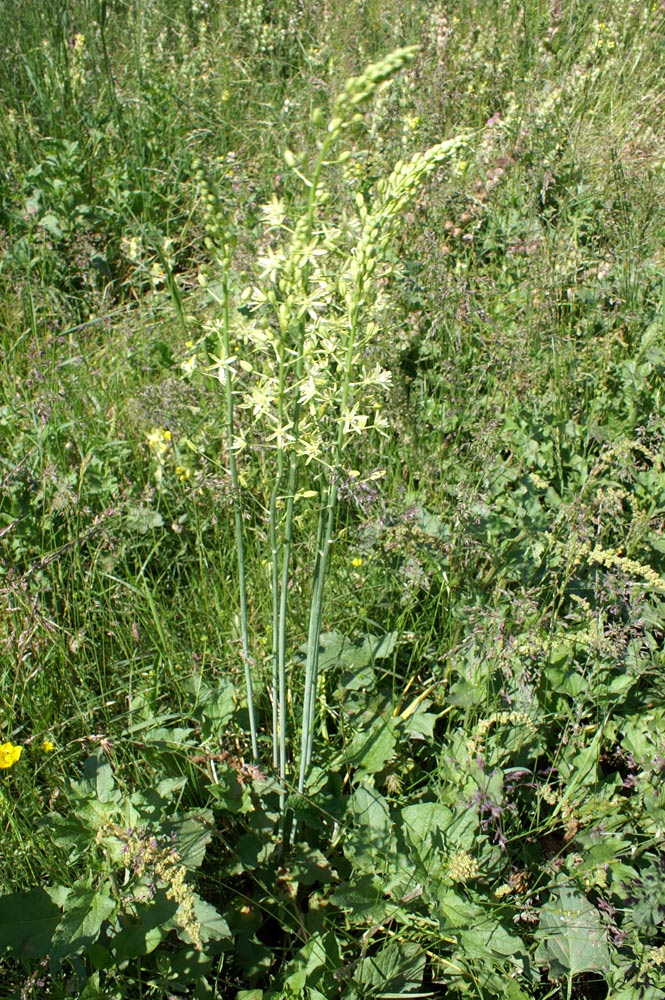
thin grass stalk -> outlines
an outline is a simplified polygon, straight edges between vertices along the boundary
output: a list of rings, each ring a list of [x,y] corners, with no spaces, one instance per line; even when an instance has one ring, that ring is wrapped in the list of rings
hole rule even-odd
[[[288,689],[286,674],[287,624],[288,614],[288,591],[293,534],[294,505],[298,484],[300,459],[293,449],[289,450],[286,510],[283,522],[281,546],[282,564],[279,579],[277,573],[277,491],[283,476],[285,450],[280,448],[278,460],[278,478],[271,497],[270,514],[270,532],[272,552],[273,608],[273,665],[273,678],[276,673],[278,710],[273,712],[273,725],[277,724],[277,731],[273,733],[273,758],[277,763],[280,780],[280,823],[282,835],[286,837],[285,815],[286,805]],[[304,229],[305,243],[311,238],[320,174],[332,140],[322,143],[309,186],[309,190]],[[304,365],[305,320],[299,320],[298,325],[294,378],[296,386],[300,383]],[[287,363],[286,352],[282,349],[279,360],[279,406],[280,410],[279,423],[283,426],[283,403],[285,394]],[[297,395],[294,400],[291,421],[293,437],[297,443],[300,418],[300,402]],[[277,618],[275,612],[277,593],[279,597]],[[303,286],[307,284],[307,273],[302,276]]]
[[[285,457],[283,449],[279,449],[277,459],[277,472],[269,503],[269,538],[271,550],[272,637],[272,718],[273,766],[283,783],[285,775],[285,767],[282,763],[281,743],[285,725],[283,683],[283,662],[282,647],[285,643],[280,586],[280,568],[279,561],[281,544],[279,540],[277,509],[285,471]],[[283,420],[283,412],[285,377],[285,368],[282,344],[278,358],[279,376],[279,386],[278,401],[280,426]],[[280,791],[280,803],[284,793]]]
[[[279,577],[279,546],[277,534],[277,505],[283,472],[283,457],[281,453],[278,457],[278,470],[275,483],[271,495],[269,507],[269,540],[271,552],[272,628],[272,725],[273,765],[274,771],[278,773],[280,760],[279,745],[280,718],[279,713],[280,706],[279,677],[279,643],[280,609],[279,594],[277,584]]]
[[[224,371],[224,388],[226,400],[226,427],[229,467],[232,489],[235,537],[237,553],[238,583],[240,610],[240,628],[246,691],[247,696],[252,753],[254,764],[259,762],[258,740],[251,668],[251,656],[249,636],[244,538],[242,520],[241,496],[234,441],[234,404],[231,367],[226,363]],[[227,360],[231,357],[228,270],[228,258],[224,251],[222,263],[222,334],[223,357]]]
[[[297,487],[297,458],[291,453],[289,464],[288,492],[282,553],[282,562],[281,577],[279,581],[279,608],[278,665],[279,703],[280,709],[279,750],[280,804],[280,816],[283,821],[286,805],[287,749],[287,732],[288,690],[286,676],[287,617],[288,607],[288,589],[293,532],[293,518],[294,498]]]
[[[333,482],[327,497],[327,501],[320,514],[316,556],[313,577],[312,596],[310,606],[302,721],[301,728],[301,747],[298,786],[298,792],[303,795],[306,785],[306,774],[312,759],[316,704],[316,695],[318,684],[319,648],[325,580],[328,554],[331,546],[337,503],[337,483]]]
[[[316,696],[318,687],[319,649],[324,591],[328,556],[332,542],[337,508],[338,484],[336,478],[341,465],[344,440],[343,416],[339,418],[335,448],[335,462],[327,495],[327,502],[321,510],[320,528],[314,569],[312,595],[310,608],[301,739],[301,749],[298,788],[299,793],[304,793],[307,773],[312,759],[316,709]],[[367,276],[364,269],[358,272],[354,301],[349,318],[349,331],[342,387],[340,413],[344,414],[348,404],[351,376],[358,331],[361,306],[363,299],[363,285]]]

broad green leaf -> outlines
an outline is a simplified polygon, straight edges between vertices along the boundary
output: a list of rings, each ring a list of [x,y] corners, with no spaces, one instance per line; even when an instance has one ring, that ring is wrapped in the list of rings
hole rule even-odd
[[[451,824],[453,815],[450,809],[438,803],[417,803],[413,805],[404,807],[401,811],[402,827],[405,837],[412,850],[412,857],[428,869],[432,864],[432,857],[435,853],[441,855],[443,844],[443,833]]]
[[[524,944],[519,936],[508,931],[501,922],[493,918],[490,910],[485,918],[474,922],[473,926],[463,930],[460,936],[460,942],[463,949],[469,956],[481,958],[492,956],[503,958],[513,955],[520,951],[524,951]]]
[[[120,810],[119,793],[113,792],[113,800],[104,802],[96,798],[87,799],[76,804],[76,816],[88,827],[85,841],[89,839],[91,830],[95,835],[100,827],[117,817]],[[80,840],[77,847],[82,847]]]
[[[394,910],[395,903],[386,899],[382,880],[368,874],[354,879],[350,882],[344,884],[335,890],[331,897],[331,901],[337,906],[350,912],[350,919],[361,924],[372,922],[378,923],[384,920],[388,912]]]
[[[392,939],[375,955],[364,957],[359,964],[354,978],[357,982],[370,987],[376,987],[382,994],[393,993],[408,994],[422,987],[426,958],[423,946],[415,942]]]
[[[552,979],[594,971],[604,973],[609,968],[610,956],[605,934],[599,913],[584,896],[570,888],[562,887],[553,892],[552,896],[541,909],[539,926],[535,936],[540,942],[535,954],[535,961],[548,967]]]
[[[564,661],[561,665],[552,663],[546,668],[545,676],[550,686],[555,692],[567,695],[572,698],[576,698],[588,690],[588,682],[584,677]]]
[[[174,727],[172,728],[160,727],[146,731],[144,738],[146,743],[168,749],[178,747],[182,747],[189,748],[197,745],[192,729],[185,727]]]
[[[121,962],[127,959],[135,959],[153,952],[161,943],[166,935],[167,931],[162,925],[147,927],[143,922],[125,929],[113,939],[113,951],[117,961]],[[173,910],[177,909],[174,904]]]
[[[335,969],[340,967],[341,961],[337,940],[332,932],[322,934],[317,932],[313,935],[288,964],[284,984],[285,992],[291,991],[293,995],[298,997],[306,995],[304,991],[316,987],[326,969]]]
[[[192,948],[181,948],[169,955],[169,975],[171,979],[179,984],[196,983],[201,984],[205,983],[205,975],[210,969],[215,954],[218,949],[209,947],[202,951]],[[208,987],[209,992],[201,992],[199,984],[199,992],[190,995],[197,996],[213,996],[212,987]]]
[[[164,814],[171,815],[180,798],[180,794],[188,782],[186,777],[164,778],[153,788],[145,789],[135,793],[131,797],[131,804],[135,814],[131,822],[131,811],[126,811],[126,804],[123,802],[123,813],[127,816],[128,826],[144,825],[148,820],[159,821]]]
[[[485,693],[482,687],[479,685],[469,683],[466,679],[462,678],[454,683],[450,688],[446,696],[446,703],[462,708],[468,708],[481,702],[485,697]]]
[[[140,534],[145,534],[150,531],[159,529],[163,527],[164,523],[162,515],[157,511],[145,506],[138,507],[130,507],[127,512],[126,517],[127,528]]]
[[[433,702],[429,699],[425,699],[419,705],[416,710],[405,719],[400,719],[400,730],[412,739],[431,742],[433,738],[434,727],[438,718],[438,712],[433,712],[429,710]]]
[[[175,834],[175,844],[181,863],[190,870],[200,867],[205,857],[206,848],[212,837],[214,828],[214,821],[212,812],[208,810],[202,810],[195,815],[189,815],[183,819],[176,819],[170,823],[164,824],[163,830],[166,835]]]
[[[345,690],[356,690],[373,687],[375,682],[373,667],[374,661],[391,655],[395,647],[397,637],[396,633],[388,633],[379,637],[370,635],[354,640],[349,639],[338,633],[332,632],[322,634],[319,639],[319,669],[323,671],[336,668],[341,670],[340,687]],[[298,650],[301,656],[306,655],[306,646]]]
[[[109,886],[105,885],[98,891],[82,886],[73,888],[66,901],[64,913],[53,935],[53,946],[51,952],[51,969],[57,968],[63,959],[78,953],[97,940],[103,923],[113,914],[117,907],[116,901],[111,898]]]
[[[397,740],[395,733],[396,725],[393,718],[377,715],[368,726],[356,732],[346,749],[343,758],[344,762],[367,774],[373,774],[382,770],[386,764],[393,756]]]
[[[561,802],[573,799],[581,786],[588,785],[595,786],[598,778],[598,768],[603,736],[602,730],[599,730],[590,744],[569,757],[565,754],[561,755],[558,764],[559,773],[565,784],[565,791],[562,797]]]
[[[309,886],[316,884],[323,884],[332,882],[334,878],[329,862],[321,851],[306,844],[301,844],[296,847],[294,855],[289,860],[289,866],[292,879],[299,884]]]
[[[434,914],[438,920],[443,933],[458,935],[472,927],[479,925],[486,919],[486,911],[471,901],[462,897],[452,889],[442,885],[437,897],[437,904]]]
[[[229,927],[223,916],[221,916],[214,906],[195,895],[195,912],[201,928],[201,938],[204,943],[229,939],[231,935]]]
[[[37,224],[47,230],[52,237],[57,240],[61,239],[63,235],[62,227],[58,218],[53,212],[47,212],[42,217]]]
[[[100,974],[97,970],[89,977],[82,990],[78,995],[79,1000],[100,1000],[104,996],[104,992],[100,984]]]
[[[49,953],[54,932],[61,918],[61,911],[49,894],[45,889],[40,888],[24,893],[14,893],[0,897],[0,955],[8,949],[19,958],[30,958],[41,959]]]
[[[344,840],[344,850],[346,855],[353,863],[357,873],[374,873],[385,869],[394,852],[394,844],[391,819],[387,804],[379,792],[368,784],[361,784],[350,797],[347,809],[347,819],[352,825]]]
[[[88,757],[83,765],[84,781],[89,789],[89,793],[97,798],[99,802],[105,803],[118,799],[114,792],[114,782],[113,773],[110,765],[106,759],[102,750],[98,749],[95,753]]]
[[[212,905],[200,898],[192,889],[195,913],[200,929],[200,938],[203,943],[225,940],[232,936],[227,922]],[[187,929],[180,920],[180,914],[177,909],[173,914],[162,926],[167,930],[173,930],[181,940],[189,944],[194,943],[190,934]],[[165,900],[165,904],[171,901]]]
[[[220,732],[233,717],[237,709],[238,693],[236,686],[229,677],[221,676],[216,682],[214,693],[201,703],[202,717],[215,725],[216,731]]]
[[[445,538],[449,530],[444,522],[437,516],[430,513],[424,508],[419,508],[417,506],[413,512],[413,520],[419,530],[435,539],[440,539]]]

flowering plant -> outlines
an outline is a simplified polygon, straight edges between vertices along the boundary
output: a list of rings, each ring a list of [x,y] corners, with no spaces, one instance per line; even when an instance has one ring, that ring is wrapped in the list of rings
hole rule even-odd
[[[6,742],[0,746],[0,769],[6,769],[12,767],[20,759],[22,751],[22,747],[15,745],[10,742]]]
[[[324,585],[335,530],[339,483],[360,473],[352,467],[354,441],[388,432],[382,404],[392,376],[372,354],[379,332],[387,282],[396,269],[387,252],[408,204],[427,175],[455,159],[469,139],[463,133],[395,165],[390,175],[379,180],[371,194],[360,189],[358,173],[347,166],[363,154],[355,148],[338,148],[349,131],[364,120],[360,108],[417,56],[414,47],[397,50],[348,82],[334,104],[333,115],[325,128],[319,111],[313,119],[322,129],[316,161],[309,170],[304,158],[287,149],[284,160],[307,189],[303,209],[290,212],[276,195],[264,208],[265,252],[260,256],[257,279],[242,292],[243,310],[232,312],[229,291],[229,251],[217,191],[199,163],[198,177],[208,210],[208,244],[223,275],[218,314],[208,329],[218,345],[211,370],[226,392],[228,463],[234,491],[241,629],[253,751],[258,756],[257,727],[253,698],[252,645],[248,629],[244,558],[245,546],[240,497],[244,481],[239,466],[246,451],[261,451],[263,465],[271,466],[272,491],[268,503],[273,608],[272,637],[273,764],[286,790],[289,779],[287,748],[287,628],[291,557],[297,504],[308,497],[317,516],[303,695],[301,705],[297,790],[304,793],[312,754]],[[341,170],[355,187],[351,203],[332,213],[331,179]],[[238,430],[237,411],[251,411],[251,430]]]

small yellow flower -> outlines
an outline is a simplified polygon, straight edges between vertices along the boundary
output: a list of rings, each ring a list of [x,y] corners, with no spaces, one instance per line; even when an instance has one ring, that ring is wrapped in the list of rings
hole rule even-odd
[[[7,742],[0,746],[0,769],[6,769],[14,765],[20,758],[22,751],[22,747],[14,745],[10,742]]]
[[[360,567],[363,563],[363,559],[358,557],[355,558],[351,560],[351,565],[356,568]]]
[[[48,739],[44,739],[42,743],[42,748],[44,752],[49,753],[53,752],[55,750],[55,746],[53,742]]]

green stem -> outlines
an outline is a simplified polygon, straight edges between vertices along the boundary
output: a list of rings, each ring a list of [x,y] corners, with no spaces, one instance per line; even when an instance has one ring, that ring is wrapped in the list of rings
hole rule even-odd
[[[312,758],[317,688],[318,682],[319,648],[326,568],[328,555],[332,540],[337,502],[337,484],[334,480],[327,494],[326,501],[320,513],[309,620],[301,734],[301,745],[298,792],[303,794],[306,786],[306,775]]]
[[[279,736],[281,723],[281,702],[279,692],[279,658],[280,624],[279,587],[279,547],[277,527],[277,506],[283,475],[283,453],[279,451],[277,476],[271,495],[269,509],[269,537],[271,553],[272,628],[272,715],[273,767],[276,773],[279,769],[280,756],[279,751]]]
[[[241,493],[237,465],[234,448],[234,404],[231,369],[226,364],[224,383],[226,402],[226,422],[227,442],[233,501],[235,535],[238,564],[238,580],[240,611],[240,624],[242,651],[248,706],[253,762],[258,763],[258,742],[251,669],[251,657],[249,637],[244,539],[242,520]],[[228,276],[228,260],[224,252],[222,271],[222,333],[224,357],[227,362],[231,354]]]
[[[277,706],[273,708],[273,758],[281,780],[280,801],[282,836],[287,837],[285,821],[287,761],[287,690],[286,667],[288,592],[293,536],[294,504],[299,475],[299,459],[293,447],[288,450],[288,473],[287,496],[281,544],[282,565],[279,581],[277,568],[278,552],[276,517],[277,489],[283,477],[286,450],[281,447],[278,453],[278,479],[272,494],[270,507],[273,593],[273,676]],[[320,174],[332,140],[328,138],[321,146],[310,184],[305,218],[304,243],[309,241],[313,228]],[[304,366],[304,351],[305,321],[300,319],[297,327],[295,351],[294,386],[299,387]],[[283,425],[288,353],[282,349],[279,359],[279,422]],[[292,413],[292,433],[297,444],[300,418],[300,402],[296,393]],[[306,295],[308,276],[305,272],[302,277],[303,293]],[[285,329],[283,337],[289,333]]]
[[[328,556],[332,542],[337,505],[338,484],[335,478],[341,468],[344,439],[344,414],[348,406],[351,378],[365,278],[364,270],[359,270],[354,298],[349,314],[349,333],[345,361],[332,478],[320,516],[310,609],[301,736],[301,749],[298,788],[299,793],[303,794],[306,786],[306,776],[312,759],[317,690],[318,686],[319,648],[325,580]]]
[[[289,458],[289,466],[288,491],[283,542],[281,578],[279,584],[279,626],[278,663],[279,700],[280,710],[279,751],[279,773],[282,785],[280,792],[280,813],[284,816],[286,798],[285,787],[287,764],[286,736],[287,732],[287,709],[286,654],[288,598],[288,590],[293,533],[293,513],[298,471],[296,458],[292,453]]]

